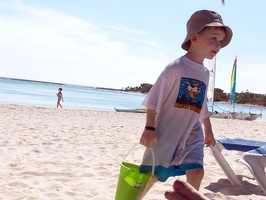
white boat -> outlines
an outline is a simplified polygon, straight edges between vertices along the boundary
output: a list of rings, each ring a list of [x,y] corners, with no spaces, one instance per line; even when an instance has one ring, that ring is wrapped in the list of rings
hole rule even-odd
[[[225,112],[214,112],[214,114],[209,117],[215,118],[219,118],[228,119],[229,118],[229,114]]]
[[[214,109],[214,94],[215,84],[216,66],[216,55],[214,58],[208,61],[208,65],[207,67],[210,73],[209,82],[207,93],[207,101],[209,104],[209,111],[210,117],[215,118],[222,118],[227,119],[229,117],[228,112],[219,112],[215,110]]]
[[[141,113],[146,113],[146,108],[136,108],[128,109],[118,108],[114,108],[116,112],[126,112]]]
[[[250,117],[250,114],[248,113],[239,113],[239,115],[235,118],[240,120],[244,120],[249,117]]]
[[[216,64],[216,57],[215,57],[211,60],[209,60],[208,67],[208,68],[210,72],[209,87],[208,85],[207,99],[211,106],[210,117],[215,118],[233,119],[246,120],[255,120],[263,115],[261,114],[263,113],[241,112],[243,111],[237,112],[236,111],[236,102],[235,104],[236,98],[236,77],[237,61],[237,57],[235,58],[232,70],[231,77],[230,99],[229,101],[230,103],[228,106],[228,111],[218,112],[214,110],[214,101],[213,103],[214,95],[215,76]]]
[[[261,114],[249,113],[249,116],[244,119],[247,120],[251,120],[249,121],[255,120],[261,117],[263,115],[260,113]]]

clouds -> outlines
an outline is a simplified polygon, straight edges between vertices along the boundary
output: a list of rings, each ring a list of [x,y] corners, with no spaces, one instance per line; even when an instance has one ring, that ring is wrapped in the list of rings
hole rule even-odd
[[[251,2],[243,7],[243,11],[235,17],[235,11],[239,6],[237,2],[228,2],[225,8],[218,0],[211,3],[207,0],[192,3],[188,0],[180,4],[175,1],[165,2],[155,2],[154,8],[150,8],[150,3],[137,0],[132,3],[121,3],[120,1],[110,0],[103,6],[100,1],[64,1],[28,1],[18,0],[0,4],[0,76],[84,85],[91,86],[120,88],[130,86],[134,87],[143,83],[153,83],[166,65],[176,58],[184,54],[180,46],[185,36],[185,24],[190,14],[203,7],[211,7],[222,15],[225,21],[234,31],[232,42],[218,54],[217,63],[216,86],[229,93],[231,70],[235,55],[239,57],[238,61],[237,84],[237,92],[248,90],[257,93],[265,93],[264,89],[259,87],[258,83],[264,79],[265,69],[263,60],[265,56],[263,35],[265,31],[263,26],[259,32],[253,30],[256,26],[257,12],[261,19],[266,13],[261,11],[266,7],[260,4],[265,1],[260,0],[259,7]],[[246,12],[255,10],[251,15],[247,17]],[[251,29],[247,28],[246,24],[252,24]],[[257,10],[250,7],[256,6]]]
[[[1,26],[6,28],[0,33],[2,38],[1,43],[1,72],[2,76],[27,79],[88,85],[120,88],[128,86],[135,86],[145,82],[154,82],[158,72],[152,78],[146,77],[151,68],[156,71],[161,71],[161,67],[165,65],[165,62],[158,58],[159,54],[154,48],[155,44],[142,41],[141,37],[147,33],[145,30],[134,30],[124,26],[120,26],[111,25],[108,27],[100,27],[88,21],[53,10],[47,9],[33,8],[19,3],[7,8],[15,14],[0,15]]]

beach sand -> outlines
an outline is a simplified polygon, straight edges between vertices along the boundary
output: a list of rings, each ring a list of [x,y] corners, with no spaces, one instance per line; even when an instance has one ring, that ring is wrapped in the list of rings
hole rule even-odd
[[[131,147],[138,142],[145,123],[145,114],[135,113],[122,113],[99,111],[90,111],[9,105],[0,105],[0,200],[7,200],[21,199],[26,200],[45,200],[49,199],[56,200],[85,200],[89,199],[98,200],[114,200],[120,167],[119,163]],[[211,199],[224,200],[259,200],[266,199],[265,195],[246,166],[239,162],[242,153],[233,151],[224,151],[224,155],[242,183],[242,187],[233,187],[209,151],[205,148],[205,174],[200,191]],[[213,128],[216,138],[226,137],[235,138],[241,137],[246,139],[265,140],[266,130],[266,122],[217,119],[211,119]],[[146,196],[144,200],[163,200],[165,190],[171,190],[175,178],[171,178],[164,183],[157,183]],[[128,158],[130,162],[140,164],[144,147],[139,144]],[[181,180],[186,178],[182,175]]]

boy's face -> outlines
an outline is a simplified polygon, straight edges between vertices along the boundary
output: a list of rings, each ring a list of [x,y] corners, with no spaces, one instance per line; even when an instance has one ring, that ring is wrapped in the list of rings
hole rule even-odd
[[[197,48],[200,49],[200,53],[204,58],[211,59],[220,51],[221,47],[223,41],[225,36],[225,32],[224,29],[215,27],[207,27],[207,28],[194,36],[196,40],[195,45],[197,45]]]

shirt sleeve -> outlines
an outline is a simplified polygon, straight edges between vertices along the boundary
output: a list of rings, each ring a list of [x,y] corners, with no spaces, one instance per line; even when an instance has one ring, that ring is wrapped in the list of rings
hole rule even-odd
[[[166,68],[160,75],[151,89],[144,100],[142,104],[145,108],[156,110],[156,111],[158,114],[160,110],[164,104],[170,93],[171,88],[172,88],[171,82],[173,82],[173,78],[174,76],[171,68],[170,70]]]

